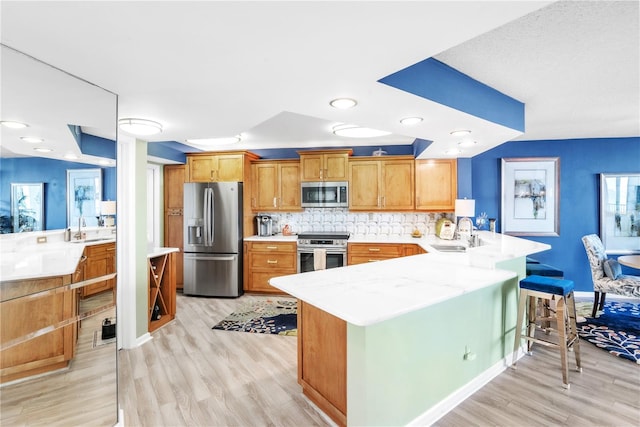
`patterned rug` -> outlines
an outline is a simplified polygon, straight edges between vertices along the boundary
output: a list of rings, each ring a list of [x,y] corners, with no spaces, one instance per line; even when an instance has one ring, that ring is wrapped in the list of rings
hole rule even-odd
[[[236,311],[232,313],[212,328],[221,330],[283,335],[292,336],[297,336],[297,301],[289,299],[268,299],[247,304],[241,307]]]
[[[603,312],[596,318],[586,317],[581,323],[582,319],[578,318],[578,332],[580,337],[617,356],[640,364],[640,305],[635,303],[610,301],[605,303]],[[582,310],[577,307],[578,316]],[[589,302],[589,315],[592,306]]]

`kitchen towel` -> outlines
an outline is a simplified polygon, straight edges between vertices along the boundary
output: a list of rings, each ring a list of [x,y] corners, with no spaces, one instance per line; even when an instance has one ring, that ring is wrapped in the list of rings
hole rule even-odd
[[[326,250],[324,249],[314,249],[313,256],[314,254],[314,269],[315,271],[319,270],[323,270],[326,269]]]

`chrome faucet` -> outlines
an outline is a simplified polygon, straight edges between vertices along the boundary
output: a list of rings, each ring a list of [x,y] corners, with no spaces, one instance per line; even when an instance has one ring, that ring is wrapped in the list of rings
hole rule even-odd
[[[74,234],[74,238],[78,240],[82,239],[82,234],[81,227],[86,227],[86,222],[85,220],[81,215],[78,220],[78,231]]]

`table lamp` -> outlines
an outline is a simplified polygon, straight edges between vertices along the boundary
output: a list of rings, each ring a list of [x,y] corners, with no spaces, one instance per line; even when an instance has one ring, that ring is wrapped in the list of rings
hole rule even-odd
[[[473,230],[473,224],[470,218],[475,215],[475,199],[455,199],[455,216],[459,218],[457,227],[459,236],[464,235],[471,237]]]
[[[115,225],[116,205],[116,201],[101,201],[101,214],[104,219],[104,225],[107,227],[111,227]]]

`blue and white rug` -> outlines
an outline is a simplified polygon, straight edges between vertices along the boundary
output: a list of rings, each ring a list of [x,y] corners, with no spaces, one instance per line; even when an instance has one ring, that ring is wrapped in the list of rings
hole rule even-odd
[[[578,332],[580,337],[617,356],[640,364],[640,305],[627,302],[610,301],[605,303],[603,312],[596,318],[587,317],[585,321],[578,323]]]

